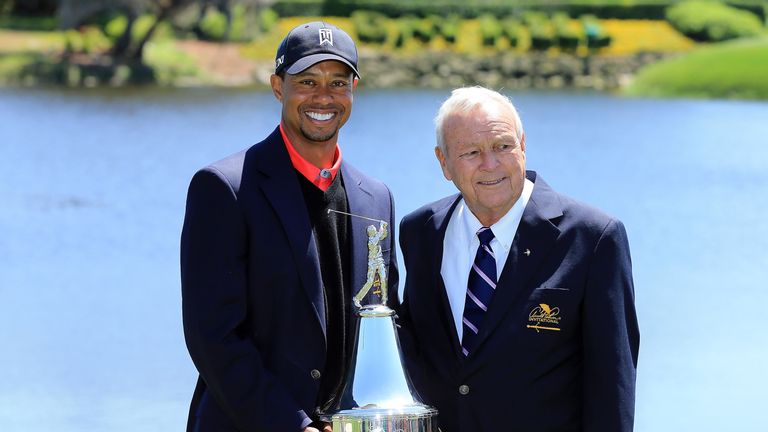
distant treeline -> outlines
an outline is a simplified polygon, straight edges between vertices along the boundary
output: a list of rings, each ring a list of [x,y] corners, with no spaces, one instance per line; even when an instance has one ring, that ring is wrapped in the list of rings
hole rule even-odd
[[[468,18],[474,18],[484,14],[492,14],[498,16],[505,16],[518,13],[524,10],[533,10],[549,12],[556,11],[564,12],[573,17],[589,14],[603,19],[664,19],[666,8],[683,0],[542,0],[538,1],[528,0],[277,0],[271,7],[281,16],[350,16],[354,11],[363,9],[382,13],[390,17],[409,15],[425,16],[437,14],[456,14]],[[768,14],[768,0],[727,0],[724,4],[751,11],[764,20]]]

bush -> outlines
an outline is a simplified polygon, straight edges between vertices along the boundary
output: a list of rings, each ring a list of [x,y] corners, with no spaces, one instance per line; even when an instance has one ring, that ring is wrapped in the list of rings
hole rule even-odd
[[[387,38],[386,16],[378,12],[362,11],[357,11],[352,14],[352,20],[353,26],[357,34],[359,40],[364,43],[383,44]]]
[[[600,24],[598,19],[591,15],[586,15],[581,17],[582,24],[584,31],[587,46],[591,51],[595,51],[607,47],[611,44],[612,40],[611,36],[606,33]]]
[[[704,42],[716,42],[743,37],[755,36],[762,33],[762,24],[756,15],[743,10],[739,10],[717,2],[695,1],[686,1],[672,6],[667,10],[666,17],[672,26],[691,39]]]
[[[288,1],[284,0],[282,1],[277,1],[271,6],[278,15],[282,17],[299,16],[322,16],[324,1],[322,0],[292,0]]]
[[[566,14],[562,13],[558,13],[553,16],[552,21],[555,31],[555,37],[557,44],[561,50],[568,52],[575,52],[577,49],[581,39],[580,34],[570,27],[570,17]]]
[[[543,51],[547,50],[555,44],[555,37],[551,23],[545,14],[541,12],[527,11],[523,15],[523,21],[528,28],[530,36],[530,47],[532,50]]]
[[[280,18],[277,12],[270,8],[264,8],[259,14],[259,28],[263,33],[267,33],[273,29],[278,23]]]
[[[415,22],[419,19],[412,15],[404,16],[397,20],[397,33],[398,35],[394,45],[398,48],[402,48],[413,38],[414,34]]]
[[[462,21],[462,17],[456,14],[451,14],[437,23],[437,32],[443,37],[445,41],[451,44],[455,44],[458,38],[459,31]]]
[[[503,36],[507,38],[511,46],[517,46],[519,42],[519,36],[521,29],[521,24],[516,18],[512,16],[508,16],[501,21],[502,32]]]
[[[414,37],[418,40],[423,43],[429,43],[432,39],[437,33],[437,24],[432,16],[427,18],[414,21]]]
[[[484,14],[479,17],[481,32],[481,37],[483,46],[496,46],[497,41],[502,35],[502,27],[498,20],[495,16],[488,14]]]

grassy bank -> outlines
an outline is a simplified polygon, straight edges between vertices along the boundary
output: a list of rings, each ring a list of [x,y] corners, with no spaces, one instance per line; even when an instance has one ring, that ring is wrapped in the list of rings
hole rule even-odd
[[[716,98],[768,99],[768,36],[758,39],[744,40],[703,47],[681,57],[653,64],[642,70],[631,85],[626,89],[626,94],[635,96]]]

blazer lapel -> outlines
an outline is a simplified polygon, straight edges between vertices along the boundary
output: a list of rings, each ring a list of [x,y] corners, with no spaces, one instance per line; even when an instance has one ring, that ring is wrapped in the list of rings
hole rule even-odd
[[[297,270],[308,298],[314,309],[316,318],[325,335],[326,330],[325,325],[326,321],[318,254],[314,237],[300,185],[293,168],[278,129],[265,140],[264,154],[259,155],[257,161],[260,170],[268,177],[261,183],[261,187],[266,197],[276,212],[286,234],[294,259],[297,264]]]
[[[441,274],[442,260],[444,249],[444,238],[450,218],[461,198],[458,193],[449,205],[435,211],[434,215],[429,219],[425,230],[426,236],[425,243],[434,249],[425,254],[433,259],[430,264],[431,273],[434,279],[428,282],[426,286],[435,288],[435,292],[427,293],[428,297],[425,301],[429,303],[438,303],[433,307],[423,309],[436,311],[438,321],[443,328],[447,330],[454,356],[458,359],[464,358],[461,352],[461,345],[455,325],[443,278]]]
[[[562,209],[556,194],[542,179],[536,179],[536,173],[529,172],[529,179],[535,181],[533,193],[525,209],[494,295],[479,333],[475,352],[480,352],[483,343],[501,322],[516,301],[528,298],[530,291],[534,288],[526,284],[534,274],[560,235],[560,231],[551,220],[562,216]]]

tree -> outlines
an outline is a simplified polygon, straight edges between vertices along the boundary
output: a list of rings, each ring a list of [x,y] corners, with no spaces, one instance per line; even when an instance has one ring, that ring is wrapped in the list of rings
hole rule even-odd
[[[142,63],[145,46],[161,23],[195,2],[197,0],[62,0],[58,9],[58,15],[60,26],[64,29],[77,28],[95,21],[101,17],[112,15],[122,15],[126,17],[127,23],[125,30],[115,43],[109,53],[116,61],[125,62],[125,61]],[[146,33],[137,39],[133,37],[135,20],[142,14],[150,14],[154,15],[154,21]]]

